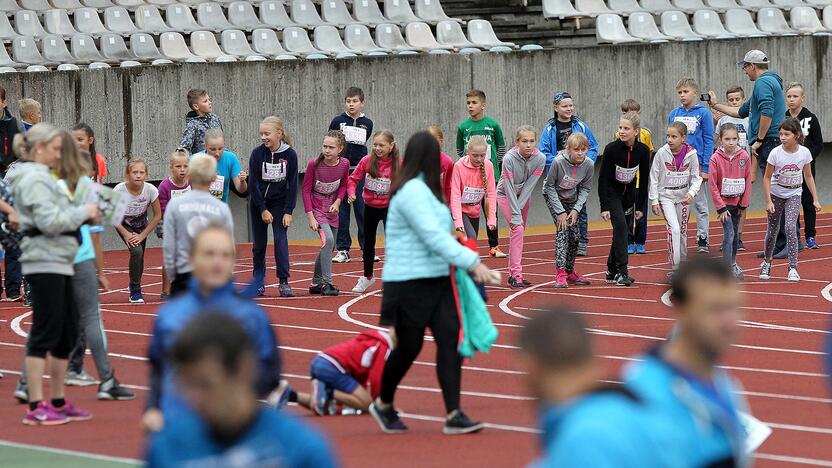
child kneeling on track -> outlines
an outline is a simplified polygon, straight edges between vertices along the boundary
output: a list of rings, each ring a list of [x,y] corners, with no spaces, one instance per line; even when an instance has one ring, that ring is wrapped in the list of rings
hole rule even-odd
[[[455,230],[476,241],[479,229],[481,214],[481,204],[484,200],[486,222],[488,229],[496,229],[496,185],[493,165],[487,157],[488,145],[484,137],[476,134],[469,140],[467,148],[467,155],[455,163],[451,178],[451,186],[450,207],[454,224]]]
[[[578,252],[580,232],[578,221],[581,211],[585,205],[591,188],[591,183],[594,171],[594,162],[586,156],[589,150],[589,139],[582,133],[573,133],[567,139],[564,151],[557,155],[551,165],[543,187],[543,197],[557,226],[556,243],[556,261],[557,271],[555,281],[555,288],[567,288],[569,284],[582,285],[589,285],[590,281],[574,271],[575,259]]]
[[[786,216],[785,227],[787,234],[787,244],[789,263],[788,281],[799,281],[800,277],[797,271],[798,243],[796,225],[801,206],[802,186],[805,182],[813,198],[813,206],[818,213],[822,208],[818,200],[815,181],[811,171],[812,156],[808,149],[801,145],[803,134],[800,122],[793,118],[787,118],[780,124],[779,131],[781,145],[773,149],[768,158],[763,183],[764,198],[767,204],[768,224],[765,240],[765,257],[761,265],[760,279],[767,280],[771,278],[771,263],[777,235],[780,228],[780,217]]]
[[[687,128],[681,121],[673,121],[668,126],[666,136],[666,144],[658,150],[651,166],[648,190],[648,196],[654,216],[663,216],[666,224],[670,266],[674,271],[687,256],[687,231],[691,202],[701,188],[702,180],[700,173],[697,151],[686,142]]]
[[[739,280],[744,279],[743,269],[736,264],[736,254],[739,249],[740,237],[740,224],[744,211],[748,208],[751,198],[754,167],[751,158],[741,145],[738,127],[731,123],[722,123],[718,136],[720,145],[710,160],[710,177],[708,183],[709,189],[720,220],[723,226],[723,239],[722,246],[723,258],[728,264],[733,266],[734,275]]]
[[[532,194],[538,180],[541,176],[545,167],[546,159],[545,155],[538,150],[536,145],[537,133],[533,127],[525,125],[518,128],[515,135],[515,147],[508,151],[504,157],[501,176],[497,189],[497,203],[501,212],[509,223],[510,229],[509,274],[508,284],[512,288],[520,288],[532,285],[523,278],[522,269],[523,242],[526,222]]]
[[[349,178],[347,189],[349,203],[353,203],[356,199],[356,187],[363,178],[364,184],[361,196],[364,202],[364,237],[363,260],[363,274],[352,291],[358,293],[363,293],[376,282],[373,274],[374,262],[380,260],[375,254],[376,236],[379,222],[384,222],[386,227],[386,221],[390,198],[390,191],[391,183],[397,175],[401,165],[401,157],[393,135],[390,130],[385,129],[375,133],[372,138],[372,152],[361,160]]]
[[[303,183],[302,192],[304,207],[310,229],[319,233],[322,242],[321,249],[315,263],[312,284],[309,289],[309,294],[319,294],[323,296],[337,296],[339,291],[332,283],[332,253],[335,246],[335,234],[339,226],[339,212],[341,203],[346,193],[350,166],[348,159],[341,156],[347,146],[343,133],[337,130],[330,130],[323,138],[320,156],[308,163]]]
[[[189,154],[187,150],[183,148],[179,148],[172,152],[169,157],[170,169],[170,176],[164,179],[158,187],[160,207],[162,216],[162,221],[156,226],[156,234],[158,238],[163,239],[163,231],[164,219],[166,208],[170,200],[190,191],[191,187],[188,178]],[[163,266],[162,271],[162,292],[160,295],[161,302],[166,300],[170,297],[171,278],[168,277],[168,273]]]

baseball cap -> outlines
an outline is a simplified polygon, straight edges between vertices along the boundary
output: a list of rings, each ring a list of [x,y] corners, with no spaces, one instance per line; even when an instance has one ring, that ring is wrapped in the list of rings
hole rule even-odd
[[[745,55],[743,59],[737,62],[738,65],[749,64],[768,64],[770,63],[769,59],[765,53],[759,50],[749,50]]]

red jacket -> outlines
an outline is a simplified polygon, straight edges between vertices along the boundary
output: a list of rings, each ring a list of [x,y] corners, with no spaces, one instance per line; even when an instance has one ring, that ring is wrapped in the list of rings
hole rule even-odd
[[[737,206],[745,210],[749,205],[752,191],[751,178],[752,173],[751,158],[742,148],[732,157],[727,156],[720,147],[713,155],[710,160],[708,185],[713,201],[718,213],[724,212],[731,206]]]
[[[446,205],[450,205],[451,189],[451,180],[454,166],[454,162],[450,156],[443,152],[440,152],[440,180],[443,187],[443,191]]]
[[[393,346],[390,336],[385,332],[371,330],[359,334],[351,340],[337,344],[325,349],[320,355],[325,358],[340,370],[351,376],[369,391],[374,399],[380,394],[382,376],[387,358]]]

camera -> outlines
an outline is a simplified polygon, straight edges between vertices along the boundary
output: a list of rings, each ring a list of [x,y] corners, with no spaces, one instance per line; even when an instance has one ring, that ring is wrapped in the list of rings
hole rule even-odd
[[[706,93],[702,93],[704,94],[700,94],[700,101],[706,102],[710,102],[711,100],[710,95]]]

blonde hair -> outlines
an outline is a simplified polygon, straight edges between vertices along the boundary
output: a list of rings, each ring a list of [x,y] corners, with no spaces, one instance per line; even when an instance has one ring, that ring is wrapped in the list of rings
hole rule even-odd
[[[196,156],[189,161],[189,174],[191,183],[195,185],[201,185],[201,186],[210,184],[217,174],[217,163],[216,159],[210,156],[201,154]]]
[[[126,179],[130,173],[132,168],[139,164],[143,164],[146,173],[148,168],[146,160],[142,158],[137,157],[136,158],[132,158],[126,163],[124,174]]]
[[[537,135],[538,137],[537,131],[535,128],[529,125],[523,125],[519,127],[518,127],[515,133],[515,141],[519,140],[522,133],[526,133],[529,132],[534,134],[535,140],[537,140]]]
[[[29,131],[25,134],[21,133],[16,134],[13,141],[13,151],[17,154],[20,159],[28,160],[32,160],[34,147],[39,143],[45,144],[62,135],[61,130],[48,123],[40,123],[31,127]]]
[[[399,149],[392,132],[388,129],[382,129],[374,133],[372,137],[373,142],[377,138],[384,138],[388,143],[394,145],[389,155],[392,159],[391,179],[394,179],[397,175],[401,165],[401,158]],[[379,177],[379,171],[378,160],[375,151],[371,151],[369,157],[367,172],[371,177],[375,178]]]
[[[793,88],[799,88],[802,96],[805,94],[805,90],[801,82],[791,82],[785,87],[785,91],[788,91]]]
[[[223,131],[219,128],[211,128],[206,131],[203,140],[203,142],[207,144],[208,141],[220,140],[220,139],[224,140],[224,135]]]
[[[183,148],[178,148],[169,154],[169,162],[171,166],[174,164],[175,160],[182,157],[186,158],[186,159],[190,157],[190,153],[187,149]]]
[[[473,135],[469,140],[466,151],[468,151],[473,147],[484,147],[487,151],[488,144],[484,136],[480,135]],[[488,185],[486,172],[485,168],[486,162],[488,159],[487,156],[480,168],[481,176],[483,185],[483,189],[485,189],[487,194],[488,189]],[[487,196],[483,198],[486,216],[489,211],[489,204]]]
[[[80,150],[71,134],[67,131],[61,130],[58,135],[62,139],[61,158],[56,161],[55,169],[59,178],[65,180],[70,191],[74,192],[77,186],[78,181],[83,177],[88,175],[91,171],[89,159],[81,154]]]
[[[479,147],[488,148],[488,144],[484,136],[480,135],[473,135],[469,140],[466,148],[466,152],[471,148],[475,146]]]
[[[589,144],[588,139],[585,134],[580,132],[576,132],[571,134],[567,139],[566,144],[566,149],[572,149],[589,148]]]
[[[18,101],[19,113],[19,117],[24,118],[28,115],[42,111],[41,104],[37,101],[31,98],[24,98]]]
[[[635,111],[630,111],[625,113],[621,117],[622,120],[627,120],[632,124],[635,129],[640,128],[640,117]]]
[[[678,90],[685,87],[690,88],[694,90],[698,93],[700,90],[698,83],[692,78],[688,77],[684,77],[677,82],[675,89]]]
[[[427,127],[427,131],[432,135],[439,141],[444,141],[444,134],[440,127],[435,125],[434,125]]]
[[[289,145],[292,145],[292,141],[290,135],[286,132],[285,128],[285,124],[283,120],[278,117],[274,116],[267,116],[261,121],[261,125],[267,125],[271,126],[277,130],[282,131],[282,141]]]

